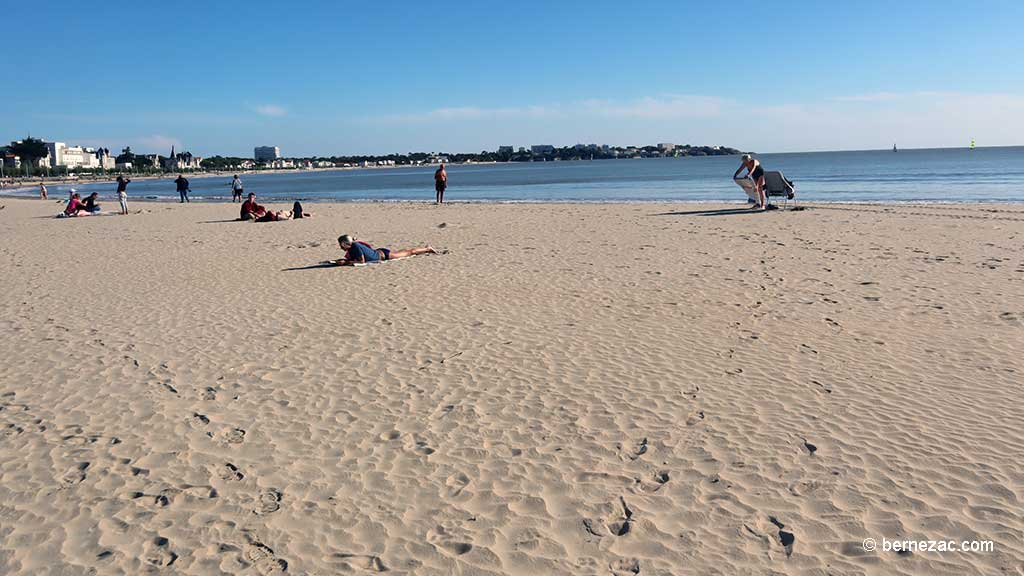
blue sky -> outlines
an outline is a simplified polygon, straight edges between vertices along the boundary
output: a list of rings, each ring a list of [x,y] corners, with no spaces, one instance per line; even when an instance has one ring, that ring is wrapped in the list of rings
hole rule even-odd
[[[32,135],[52,140],[163,153],[172,143],[201,155],[251,155],[254,145],[278,145],[286,156],[429,151],[478,151],[504,145],[599,143],[635,145],[663,142],[727,145],[761,152],[880,148],[962,146],[975,137],[980,145],[1024,145],[1024,83],[1019,62],[1024,50],[1024,2],[636,2],[260,2],[50,2],[45,5],[0,0],[0,24],[8,54],[0,79],[0,140]]]

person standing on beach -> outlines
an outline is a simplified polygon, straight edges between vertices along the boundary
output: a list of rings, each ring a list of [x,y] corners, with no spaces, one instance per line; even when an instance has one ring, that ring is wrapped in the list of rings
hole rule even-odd
[[[243,194],[243,186],[241,181],[238,175],[234,175],[231,185],[233,196],[233,202],[241,202]]]
[[[447,186],[447,174],[443,162],[435,172],[434,179],[435,179],[436,201],[437,205],[443,203],[444,193]]]
[[[44,200],[48,199],[48,192],[45,183],[41,182],[40,185],[40,198]]]
[[[118,197],[122,211],[121,214],[128,215],[127,200],[127,194],[126,189],[131,180],[119,175],[117,178],[117,191]]]
[[[190,201],[188,197],[188,192],[190,192],[189,184],[188,180],[184,178],[182,174],[180,174],[174,182],[176,185],[176,189],[180,196],[180,203],[185,203]]]

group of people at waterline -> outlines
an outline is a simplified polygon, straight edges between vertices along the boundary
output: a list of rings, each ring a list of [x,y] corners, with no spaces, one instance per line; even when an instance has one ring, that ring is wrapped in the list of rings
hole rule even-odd
[[[240,176],[234,175],[230,185],[232,193],[232,201],[243,203],[240,219],[261,222],[283,220],[295,218],[310,217],[310,213],[301,211],[301,206],[297,201],[291,211],[269,211],[255,203],[255,194],[249,193],[247,201],[243,202],[244,188]],[[96,201],[99,193],[92,193],[84,201],[73,187],[69,193],[69,199],[65,209],[59,216],[64,217],[86,216],[100,213],[100,206]],[[443,203],[444,193],[447,187],[447,171],[442,163],[434,174],[436,198],[437,205]],[[182,173],[173,181],[181,203],[189,203],[190,183]],[[117,178],[117,193],[123,214],[127,214],[127,185],[132,181],[120,174]],[[48,192],[45,183],[40,183],[40,199],[48,199]],[[83,206],[88,202],[88,208]]]
[[[241,202],[240,219],[260,222],[279,221],[313,216],[303,211],[299,203],[295,201],[292,210],[275,211],[266,209],[255,202],[255,194],[249,193],[246,201],[242,202],[244,187],[238,175],[235,175],[229,185],[232,190],[232,202]],[[733,175],[734,179],[749,178],[753,183],[754,193],[751,198],[755,209],[766,210],[768,206],[765,190],[765,172],[759,160],[748,154],[743,154],[740,166]],[[85,216],[100,213],[100,205],[96,202],[98,194],[94,192],[83,200],[75,189],[71,189],[68,204],[60,217]],[[435,204],[442,204],[449,179],[445,166],[441,164],[434,174],[435,194]],[[127,214],[127,186],[132,180],[120,175],[117,178],[117,194],[121,209],[121,214]],[[190,183],[183,175],[179,174],[174,183],[180,199],[180,203],[189,203]],[[40,183],[40,198],[48,199],[48,192],[44,183]]]

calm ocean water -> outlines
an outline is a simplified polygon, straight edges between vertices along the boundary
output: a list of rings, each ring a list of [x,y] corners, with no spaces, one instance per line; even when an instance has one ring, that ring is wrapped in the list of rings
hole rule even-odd
[[[834,202],[1024,202],[1024,146],[974,149],[943,149],[768,154],[758,155],[766,170],[780,170],[797,185],[798,200]],[[730,179],[740,160],[737,156],[449,166],[448,201],[532,202],[553,201],[745,201],[745,195]],[[255,175],[243,176],[246,192],[256,192],[261,202],[308,201],[434,201],[432,166]],[[196,177],[191,179],[192,198],[204,200],[230,200],[229,177]],[[161,181],[134,181],[129,187],[129,199],[178,200],[169,178]],[[109,183],[77,186],[80,192],[99,191],[101,196],[112,200],[115,187]],[[52,186],[51,195],[59,198],[71,186]]]

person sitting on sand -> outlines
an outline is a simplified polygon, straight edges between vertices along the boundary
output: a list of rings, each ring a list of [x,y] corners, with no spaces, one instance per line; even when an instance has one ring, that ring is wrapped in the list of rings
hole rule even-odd
[[[266,209],[255,202],[256,195],[253,193],[249,193],[246,201],[241,205],[240,214],[240,220],[257,220],[266,214]]]
[[[86,198],[83,204],[85,210],[90,213],[93,214],[97,213],[101,211],[100,205],[97,203],[98,197],[98,192],[93,192]]]
[[[419,247],[400,250],[392,250],[385,248],[379,248],[375,249],[367,243],[360,241],[355,241],[352,236],[346,234],[339,237],[338,242],[341,249],[345,251],[345,257],[341,259],[332,261],[333,264],[341,266],[393,260],[423,254],[437,254],[437,250],[430,246]]]
[[[79,194],[72,190],[70,193],[70,198],[66,207],[63,213],[64,217],[86,216],[91,214],[85,209],[85,205],[81,202]]]
[[[312,213],[304,211],[302,206],[297,200],[293,205],[292,211],[293,219],[309,218],[314,217]]]
[[[744,176],[749,176],[754,182],[756,192],[758,197],[757,204],[752,208],[766,210],[767,206],[764,189],[765,185],[764,171],[758,160],[753,158],[750,154],[744,154],[741,158],[741,165],[734,174],[733,178],[736,179],[744,169],[748,170]]]

